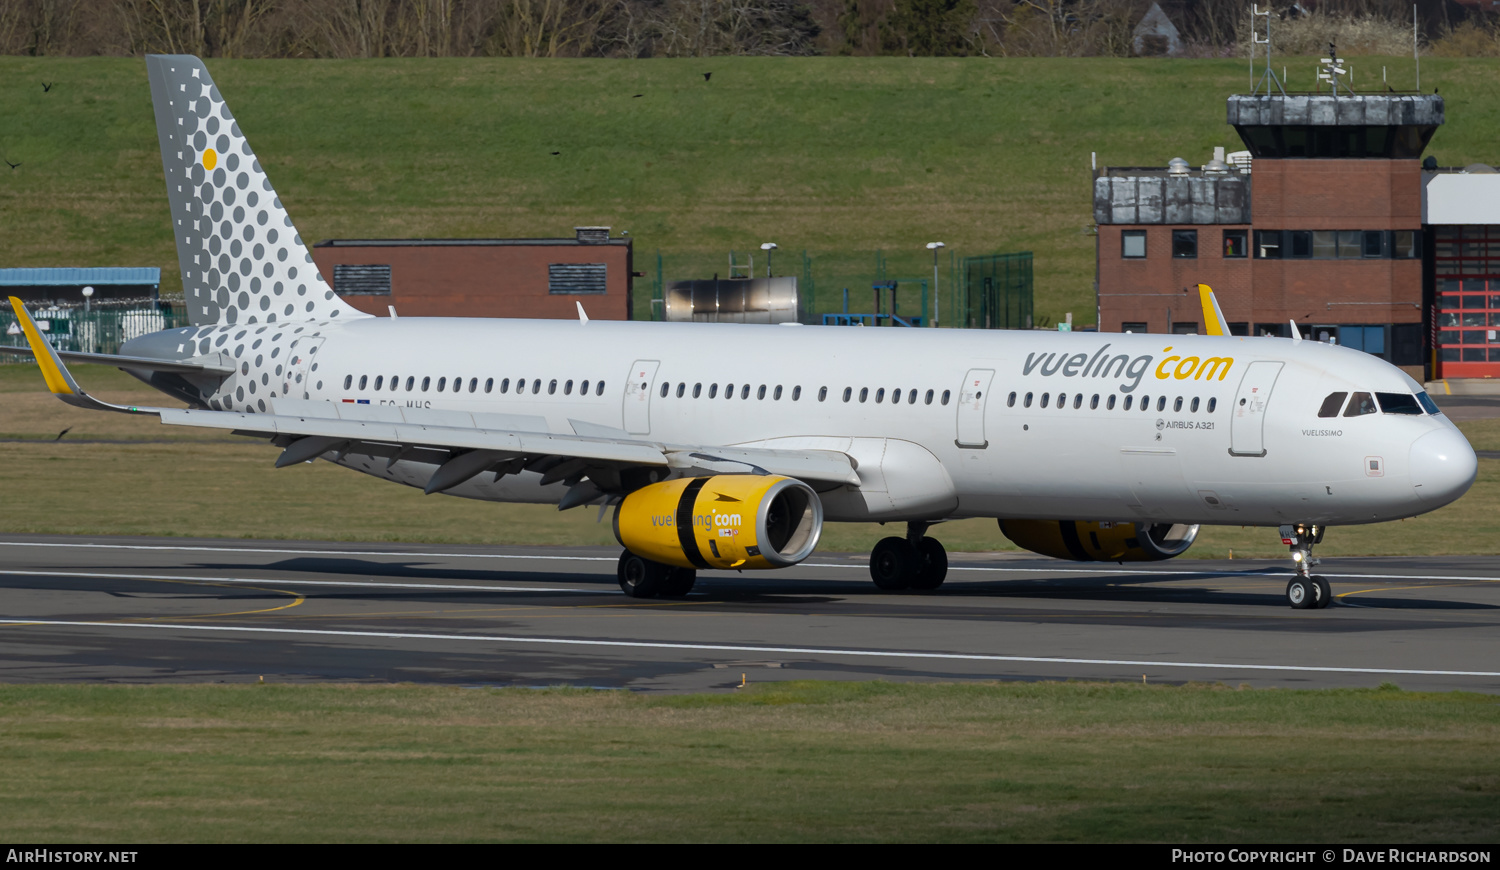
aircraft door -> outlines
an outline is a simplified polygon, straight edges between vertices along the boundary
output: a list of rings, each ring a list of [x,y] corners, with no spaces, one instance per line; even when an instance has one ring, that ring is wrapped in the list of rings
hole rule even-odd
[[[320,336],[305,336],[293,340],[290,346],[283,384],[283,395],[294,398],[309,399],[316,380],[312,369],[318,351],[325,339]]]
[[[989,386],[994,374],[994,369],[972,369],[967,372],[958,396],[959,402],[957,413],[957,433],[956,444],[960,447],[981,449],[987,447],[984,421],[985,405],[988,398]]]
[[[1240,383],[1232,409],[1230,455],[1263,457],[1266,453],[1263,442],[1263,429],[1264,419],[1273,387],[1284,364],[1272,361],[1258,361],[1249,365]]]
[[[652,360],[638,360],[632,366],[626,386],[623,410],[624,429],[630,434],[650,434],[650,401],[659,362]]]

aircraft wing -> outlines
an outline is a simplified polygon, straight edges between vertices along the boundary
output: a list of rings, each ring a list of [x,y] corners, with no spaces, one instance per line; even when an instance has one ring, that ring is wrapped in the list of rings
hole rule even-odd
[[[775,473],[815,483],[861,484],[850,457],[841,452],[816,450],[785,450],[672,444],[638,438],[594,424],[573,422],[573,434],[548,432],[543,418],[401,407],[279,399],[269,413],[173,409],[154,409],[164,424],[226,429],[237,434],[264,437],[283,449],[277,468],[323,456],[361,455],[386,460],[391,465],[405,459],[439,466],[424,488],[427,493],[446,491],[487,472],[499,477],[525,470],[543,474],[543,484],[562,482],[570,487],[559,506],[560,510],[592,502],[624,489],[631,473],[684,470],[724,473]]]

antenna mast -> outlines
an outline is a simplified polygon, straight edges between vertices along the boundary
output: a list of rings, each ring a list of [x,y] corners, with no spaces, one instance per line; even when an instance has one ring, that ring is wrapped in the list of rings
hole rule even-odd
[[[1262,11],[1257,4],[1252,4],[1251,26],[1252,46],[1259,45],[1266,45],[1265,70],[1260,80],[1252,89],[1252,96],[1259,93],[1261,84],[1265,84],[1267,97],[1273,95],[1271,89],[1273,83],[1283,96],[1287,96],[1281,80],[1276,76],[1271,64],[1271,22],[1272,10],[1269,5],[1266,10]],[[1255,32],[1255,16],[1261,16],[1265,18],[1265,37],[1263,41]]]

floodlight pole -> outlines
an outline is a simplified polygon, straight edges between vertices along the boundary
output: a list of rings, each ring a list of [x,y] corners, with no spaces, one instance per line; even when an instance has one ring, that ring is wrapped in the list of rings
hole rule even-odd
[[[772,242],[760,244],[760,248],[766,252],[767,264],[767,279],[772,277],[772,252],[778,248],[777,244]]]
[[[933,282],[933,313],[932,326],[936,329],[939,325],[940,297],[939,291],[938,254],[939,249],[944,248],[945,244],[941,242],[929,242],[926,246],[933,254],[934,277]]]

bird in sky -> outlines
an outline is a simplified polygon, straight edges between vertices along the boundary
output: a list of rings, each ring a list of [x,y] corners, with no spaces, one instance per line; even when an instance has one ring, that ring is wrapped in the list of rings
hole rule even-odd
[[[4,161],[9,168],[13,170],[17,168],[22,164],[18,162],[14,163],[10,162],[8,159],[4,159]]]
[[[73,427],[70,426],[59,432],[56,437],[55,441],[60,441],[64,436],[70,432]]]

